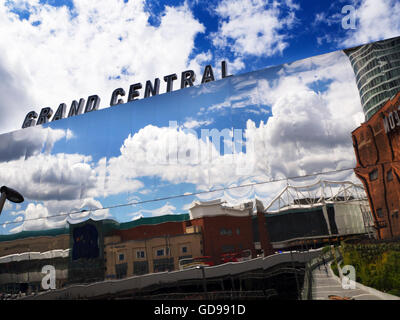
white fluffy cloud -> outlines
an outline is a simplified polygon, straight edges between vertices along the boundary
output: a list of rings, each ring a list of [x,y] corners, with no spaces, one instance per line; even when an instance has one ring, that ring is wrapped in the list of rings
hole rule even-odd
[[[191,118],[187,118],[183,125],[185,128],[192,129],[197,128],[203,126],[207,126],[213,123],[213,120],[198,120]]]
[[[166,215],[171,214],[175,214],[176,212],[176,207],[168,202],[166,204],[158,208],[151,210],[147,209],[143,209],[136,212],[128,215],[133,217],[132,220],[136,220],[141,218],[144,217],[144,214],[152,216],[152,217]]]
[[[279,79],[272,81],[251,79],[245,83],[236,80],[234,91],[239,95],[220,104],[220,108],[245,108],[246,104],[271,106],[272,115],[267,122],[256,123],[249,119],[243,132],[246,143],[246,153],[240,151],[221,154],[215,144],[182,127],[159,127],[148,125],[126,138],[121,147],[119,156],[93,161],[91,157],[77,154],[55,154],[41,153],[27,158],[23,157],[0,163],[0,180],[18,184],[16,188],[29,198],[42,201],[24,210],[27,216],[47,217],[49,212],[70,212],[72,208],[80,210],[86,206],[90,209],[93,205],[102,206],[93,198],[139,191],[145,185],[139,179],[156,177],[169,184],[191,183],[199,190],[207,190],[289,177],[351,167],[355,164],[350,134],[360,123],[356,114],[362,112],[351,66],[343,53],[338,52],[286,65],[281,69]],[[257,185],[253,188],[240,188],[201,195],[201,199],[221,197],[232,203],[236,200],[250,199],[255,195],[263,199],[270,199],[282,188],[284,182]],[[145,213],[152,215],[174,213],[176,209],[173,204],[168,203],[155,210],[135,213],[137,217]],[[320,92],[311,88],[317,83],[325,83],[326,88]],[[352,171],[338,173],[341,179],[353,178]],[[224,138],[231,141],[233,134],[232,130],[226,130]],[[84,212],[76,214],[77,219],[89,214]],[[232,150],[232,142],[224,144]],[[212,113],[216,106],[209,106]],[[64,132],[59,137],[68,135]],[[195,124],[189,122],[188,127]],[[153,186],[147,185],[147,190]]]
[[[237,81],[236,85],[247,89],[241,91],[235,86],[236,96],[218,105],[209,106],[208,112],[213,112],[221,108],[245,108],[246,104],[265,105],[272,105],[272,115],[266,123],[248,120],[241,137],[246,140],[246,154],[240,150],[234,153],[227,152],[220,154],[216,145],[192,131],[177,127],[159,127],[148,125],[126,139],[121,148],[121,155],[108,160],[106,168],[108,177],[124,177],[128,179],[137,179],[141,177],[157,177],[172,184],[189,183],[196,185],[198,190],[206,190],[254,182],[259,182],[327,171],[349,168],[355,165],[355,160],[351,137],[351,132],[362,122],[362,114],[353,72],[346,56],[342,52],[338,52],[287,65],[282,68],[280,78],[270,82],[266,79],[258,80],[253,79],[245,83]],[[259,194],[264,196],[271,191],[271,186],[261,185],[255,188]],[[220,196],[234,197],[235,192],[227,191],[200,197],[205,198]],[[321,92],[310,89],[314,84],[326,82],[326,89]],[[354,176],[351,171],[337,173],[342,179]],[[232,130],[226,130],[224,139],[232,141]],[[250,197],[248,191],[236,189],[246,197]],[[280,184],[275,184],[274,190],[280,188]],[[252,84],[254,89],[247,90]],[[225,145],[232,147],[231,142]]]
[[[200,154],[200,150],[208,150],[207,143],[201,140],[197,136],[179,128],[173,127],[159,127],[147,125],[132,136],[131,135],[125,140],[121,149],[121,155],[108,160],[107,171],[107,175],[111,177],[117,177],[124,176],[128,179],[132,179],[147,176],[151,177],[157,176],[164,180],[171,182],[175,184],[185,182],[197,184],[200,183],[207,183],[209,174],[208,161],[201,162],[205,154]]]
[[[96,186],[96,178],[94,170],[91,167],[91,157],[77,154],[66,154],[61,153],[54,155],[40,154],[27,159],[23,158],[6,162],[0,163],[0,179],[6,185],[11,186],[22,193],[26,199],[45,200],[64,200],[81,199],[87,197]]]
[[[1,136],[0,141],[0,161],[8,161],[23,158],[27,159],[32,156],[37,155],[42,152],[48,154],[52,149],[56,142],[64,138],[68,140],[74,135],[70,130],[55,129],[40,127],[37,128],[27,128],[24,130],[15,131]]]
[[[73,1],[74,7],[72,11],[65,6],[57,7],[42,3],[38,0],[30,1],[8,1],[0,3],[0,30],[4,30],[0,39],[0,112],[8,115],[0,119],[1,133],[20,128],[25,113],[31,110],[39,111],[41,107],[50,106],[55,110],[60,102],[65,102],[68,106],[74,99],[85,98],[96,93],[102,98],[101,107],[107,107],[112,90],[119,87],[129,88],[130,84],[151,79],[184,70],[190,65],[199,71],[199,64],[210,58],[210,53],[199,54],[193,61],[189,60],[194,44],[196,34],[204,32],[204,26],[195,19],[187,5],[166,8],[158,27],[148,24],[149,13],[144,10],[144,1],[121,1],[95,0]],[[15,12],[21,10],[29,13],[29,18],[21,20]],[[160,92],[163,92],[164,80]]]
[[[324,42],[337,44],[342,48],[348,48],[376,41],[399,36],[400,32],[400,23],[398,17],[400,13],[400,3],[395,0],[353,0],[345,2],[333,3],[327,11],[316,13],[313,24],[313,28],[317,30],[320,24],[325,24],[329,26],[335,25],[342,31],[338,33],[324,33],[317,37],[317,41],[320,46]],[[341,12],[343,7],[351,5],[354,10]],[[354,29],[351,28],[343,29],[342,23],[354,25]]]
[[[349,47],[367,43],[388,38],[399,36],[400,32],[400,21],[398,18],[400,15],[400,2],[395,0],[381,0],[379,1],[371,0],[356,1],[356,17],[357,19],[356,28],[353,33],[352,30],[348,31],[349,35],[345,38],[344,43],[345,47]]]
[[[259,56],[264,55],[270,56],[279,53],[281,54],[288,45],[287,40],[288,36],[287,29],[291,27],[295,21],[295,11],[299,8],[292,1],[288,1],[279,3],[275,1],[271,2],[260,0],[244,0],[227,1],[223,0],[216,9],[216,13],[224,20],[220,24],[218,32],[213,34],[213,42],[216,47],[225,47],[229,44],[235,54],[240,56],[246,54]],[[282,6],[289,10],[284,16]]]
[[[133,192],[143,187],[143,183],[130,177],[126,177],[123,171],[110,169],[106,168],[106,161],[104,158],[95,164],[91,157],[79,154],[67,154],[63,153],[51,154],[42,153],[27,159],[21,158],[14,160],[0,163],[0,179],[4,185],[11,186],[22,193],[25,198],[33,200],[56,200],[60,201],[64,200],[85,199],[89,197],[94,197],[114,195],[123,192]],[[111,173],[110,178],[106,173]]]
[[[279,172],[287,177],[344,168],[353,166],[355,161],[351,138],[351,133],[360,123],[362,119],[361,107],[352,69],[345,55],[340,52],[336,52],[297,63],[286,65],[282,71],[282,76],[278,81],[270,84],[262,79],[259,84],[260,103],[268,103],[272,105],[272,116],[265,125],[261,123],[259,129],[264,132],[255,136],[259,137],[259,145],[255,148],[258,150],[263,146],[267,154],[256,163],[267,163],[270,174],[276,177]],[[327,89],[321,92],[315,91],[309,87],[318,83],[326,82]]]
[[[10,232],[14,233],[23,231],[34,230],[42,230],[66,227],[68,222],[71,223],[77,223],[90,218],[97,220],[106,218],[110,216],[108,209],[104,209],[100,202],[92,198],[88,198],[81,200],[66,201],[45,201],[42,203],[29,203],[25,210],[11,213],[18,216],[14,221],[14,223],[22,222],[21,224],[11,229]],[[69,208],[69,210],[65,212],[65,208]],[[72,214],[71,212],[77,212]]]

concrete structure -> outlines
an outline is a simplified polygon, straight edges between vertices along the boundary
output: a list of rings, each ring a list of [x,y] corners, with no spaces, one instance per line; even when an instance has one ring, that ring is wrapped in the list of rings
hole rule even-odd
[[[349,58],[354,71],[364,113],[367,121],[390,99],[400,90],[400,37],[399,37],[363,45],[349,49],[343,50]]]
[[[45,274],[42,273],[43,266],[49,265],[54,266],[56,273],[55,282],[56,288],[62,288],[68,279],[68,265],[69,249],[64,250],[53,250],[41,253],[39,252],[29,252],[18,254],[13,254],[1,257],[0,258],[0,292],[10,292],[17,293],[21,291],[41,291],[41,283]]]
[[[366,122],[352,132],[353,144],[357,161],[355,172],[362,182],[366,191],[373,216],[379,239],[388,239],[400,237],[400,219],[399,217],[400,205],[400,132],[399,128],[400,124],[398,111],[400,104],[400,91],[393,99],[389,101],[375,114]]]

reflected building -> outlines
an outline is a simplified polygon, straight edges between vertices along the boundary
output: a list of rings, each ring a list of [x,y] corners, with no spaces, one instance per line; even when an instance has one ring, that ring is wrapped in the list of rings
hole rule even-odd
[[[245,203],[237,206],[229,206],[225,201],[216,200],[207,202],[194,201],[187,214],[173,214],[151,217],[143,217],[133,221],[121,223],[110,219],[96,221],[89,219],[79,223],[69,224],[68,228],[25,232],[0,237],[0,292],[26,292],[40,290],[41,268],[45,265],[54,265],[57,273],[57,288],[78,283],[83,284],[112,279],[118,279],[152,273],[179,270],[179,261],[192,258],[205,258],[211,265],[223,263],[222,255],[231,253],[235,254],[244,251],[251,252],[252,257],[262,254],[266,256],[274,253],[268,235],[262,210],[258,210],[259,201]]]
[[[400,238],[400,219],[399,215],[400,207],[400,117],[399,113],[400,101],[400,91],[393,99],[388,101],[385,105],[366,122],[352,132],[353,144],[357,161],[355,172],[358,178],[362,181],[367,194],[379,239],[387,239]]]
[[[398,112],[400,100],[400,37],[397,37],[344,50],[350,61],[353,68],[362,106],[366,121],[352,132],[353,145],[357,161],[355,173],[362,182],[366,191],[374,221],[374,225],[379,239],[391,239],[400,237],[399,209],[400,171],[398,165],[400,148],[399,137],[400,116]]]
[[[394,97],[400,89],[400,37],[398,37],[343,50],[350,60],[354,72],[363,110],[367,122],[389,99]]]
[[[225,264],[227,255],[248,252],[250,257],[267,256],[292,245],[284,241],[296,238],[314,237],[320,240],[337,236],[365,235],[367,227],[363,207],[369,207],[364,198],[360,199],[350,192],[351,186],[341,186],[334,196],[318,198],[323,201],[308,203],[316,200],[296,198],[292,204],[280,208],[278,213],[271,209],[281,194],[265,209],[261,201],[256,199],[233,206],[221,200],[205,201],[193,201],[187,214],[173,214],[142,218],[122,223],[109,219],[95,221],[90,219],[74,224],[69,224],[68,228],[19,233],[0,237],[0,292],[41,291],[41,268],[45,265],[51,265],[55,267],[57,275],[57,288],[73,284],[82,284],[138,276],[151,273],[176,271],[180,269],[180,262],[189,259],[205,259],[209,265]]]
[[[68,228],[62,228],[60,229],[55,229],[35,231],[24,231],[19,233],[6,235],[0,235],[0,292],[14,293],[23,292],[36,292],[41,290],[41,282],[44,275],[41,271],[44,265],[51,265],[55,267],[56,273],[56,287],[59,288],[65,285],[68,280],[69,240]]]
[[[373,221],[367,198],[362,185],[358,185],[351,182],[342,182],[322,180],[308,185],[287,185],[265,209],[266,224],[270,237],[270,241],[275,249],[285,249],[305,243],[311,245],[332,239],[342,240],[348,237],[375,237],[375,232],[373,228]]]

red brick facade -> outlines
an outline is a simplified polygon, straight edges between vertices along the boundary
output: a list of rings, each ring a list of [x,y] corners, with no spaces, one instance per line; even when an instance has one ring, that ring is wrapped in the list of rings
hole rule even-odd
[[[400,113],[400,91],[394,98],[386,103],[380,111],[375,114],[366,122],[352,132],[353,144],[357,161],[355,172],[363,183],[367,194],[377,230],[379,239],[388,239],[400,237],[400,219],[399,215],[400,207]]]
[[[266,226],[266,219],[264,215],[264,212],[259,212],[258,210],[257,215],[257,221],[258,229],[260,244],[265,256],[271,255],[275,252],[270,241],[270,237]]]
[[[258,232],[259,238],[257,242],[261,242],[261,247],[264,251],[265,256],[273,253],[272,245],[270,244],[265,224],[265,218],[261,212],[255,217],[250,216],[238,217],[224,215],[220,216],[208,216],[192,220],[191,223],[194,225],[201,226],[203,235],[203,245],[204,255],[211,256],[216,263],[220,263],[220,258],[222,254],[229,252],[239,252],[243,250],[250,249],[254,258],[256,252],[254,244],[254,233]],[[257,220],[256,224],[253,224],[253,219]],[[259,229],[254,231],[254,225]]]
[[[220,258],[223,253],[232,252],[239,252],[246,249],[251,249],[254,257],[256,252],[254,242],[260,242],[263,251],[265,255],[271,255],[274,251],[270,243],[265,223],[265,217],[261,211],[256,217],[250,215],[246,216],[238,217],[226,215],[208,216],[187,221],[181,222],[166,222],[158,224],[138,226],[124,230],[116,230],[113,234],[121,236],[121,242],[132,240],[145,239],[162,236],[184,234],[186,227],[197,226],[201,227],[203,254],[205,256],[211,256],[215,263],[221,263]],[[258,233],[258,239],[255,239],[255,233]]]
[[[119,230],[115,231],[115,235],[121,236],[121,242],[132,240],[136,240],[147,239],[155,237],[173,235],[177,235],[185,233],[185,226],[187,222],[165,222],[160,224],[148,225],[143,225],[128,229],[124,230]]]
[[[254,252],[253,235],[251,225],[251,216],[242,217],[222,216],[204,217],[192,220],[193,225],[201,226],[203,237],[203,245],[204,255],[211,256],[216,263],[220,263],[219,259],[223,253],[232,252],[238,252],[247,249],[252,249]]]

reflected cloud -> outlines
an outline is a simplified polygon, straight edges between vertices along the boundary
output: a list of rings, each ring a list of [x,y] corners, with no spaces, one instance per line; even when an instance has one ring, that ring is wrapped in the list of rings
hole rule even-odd
[[[20,191],[27,201],[17,210],[6,207],[0,223],[11,220],[19,226],[5,229],[9,232],[54,228],[91,218],[95,220],[108,217],[121,221],[150,216],[181,213],[189,208],[189,201],[174,196],[194,194],[193,199],[206,200],[222,199],[229,204],[236,205],[257,198],[266,204],[294,177],[311,175],[310,178],[294,179],[297,184],[324,177],[357,181],[352,171],[336,171],[353,167],[355,160],[350,132],[359,125],[361,108],[352,70],[348,60],[341,51],[218,81],[172,93],[162,98],[146,99],[87,114],[81,117],[69,118],[50,123],[46,127],[38,126],[0,136],[0,181]],[[322,175],[318,173],[331,171],[335,174]],[[122,207],[134,201],[136,206]],[[156,199],[156,204],[142,205]]]

